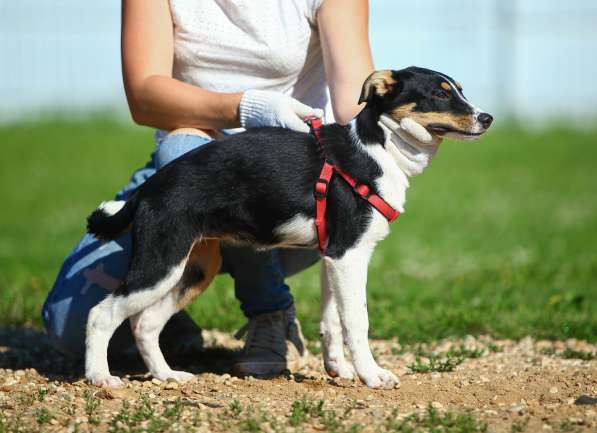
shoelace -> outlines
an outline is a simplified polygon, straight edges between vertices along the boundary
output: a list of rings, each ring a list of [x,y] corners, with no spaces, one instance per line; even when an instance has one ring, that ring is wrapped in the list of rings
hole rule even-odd
[[[287,329],[285,317],[275,317],[282,315],[274,313],[271,314],[264,314],[251,319],[235,334],[235,338],[240,339],[246,334],[245,352],[249,352],[253,349],[261,349],[273,351],[284,357],[286,353],[286,339]]]

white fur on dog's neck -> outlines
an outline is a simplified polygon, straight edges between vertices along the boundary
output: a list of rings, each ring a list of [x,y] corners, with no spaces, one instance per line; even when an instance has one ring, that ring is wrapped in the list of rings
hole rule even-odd
[[[382,197],[391,205],[401,213],[404,213],[404,205],[406,198],[406,191],[409,186],[409,177],[421,173],[431,162],[438,146],[424,146],[416,145],[413,141],[409,144],[394,132],[390,132],[384,129],[386,143],[363,143],[357,132],[357,119],[353,119],[349,125],[353,140],[379,165],[382,171],[382,176],[377,179],[377,187]]]
[[[362,142],[357,132],[356,118],[349,125],[354,142],[361,146],[362,150],[375,160],[382,170],[382,175],[376,180],[377,186],[381,196],[393,207],[401,213],[404,213],[404,207],[406,191],[409,186],[409,182],[407,176],[397,163],[394,157],[389,157],[390,155],[382,145],[377,143],[369,145]]]

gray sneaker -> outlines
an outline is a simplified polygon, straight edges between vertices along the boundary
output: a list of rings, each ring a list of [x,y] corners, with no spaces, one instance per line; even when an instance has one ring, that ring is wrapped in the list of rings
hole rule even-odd
[[[299,321],[294,316],[294,306],[291,311],[282,310],[260,315],[251,319],[235,336],[239,338],[246,334],[245,346],[233,369],[236,374],[243,376],[276,376],[287,370],[296,371],[306,364],[306,351],[303,337]]]

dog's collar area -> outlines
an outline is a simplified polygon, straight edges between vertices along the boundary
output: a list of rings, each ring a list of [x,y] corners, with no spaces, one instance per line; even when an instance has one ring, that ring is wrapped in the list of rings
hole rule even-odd
[[[395,209],[377,194],[371,194],[370,188],[366,184],[358,183],[356,179],[339,167],[331,163],[327,158],[321,134],[322,122],[319,118],[313,116],[305,119],[325,158],[319,177],[315,184],[314,191],[314,195],[316,203],[316,215],[315,222],[320,252],[324,254],[328,241],[328,235],[326,221],[327,196],[330,182],[336,172],[361,198],[365,200],[391,223],[400,215],[399,211]]]

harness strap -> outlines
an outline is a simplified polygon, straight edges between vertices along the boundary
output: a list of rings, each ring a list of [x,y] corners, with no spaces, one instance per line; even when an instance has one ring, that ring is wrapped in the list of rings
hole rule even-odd
[[[319,250],[323,253],[327,244],[328,237],[326,221],[327,196],[329,185],[334,173],[334,165],[330,164],[326,159],[323,166],[318,180],[316,181],[314,194],[316,203],[316,215],[315,222],[317,234],[319,242]]]
[[[391,223],[400,215],[399,211],[395,209],[377,194],[371,194],[370,189],[367,185],[360,183],[350,175],[340,168],[329,162],[326,157],[318,179],[315,184],[314,195],[316,203],[316,215],[315,222],[319,245],[320,252],[324,254],[328,241],[328,237],[326,221],[327,196],[330,183],[334,173],[338,173],[352,188],[359,196],[365,200],[380,213]],[[325,158],[325,150],[323,141],[321,137],[322,120],[314,116],[305,119]]]
[[[387,203],[383,198],[376,194],[370,194],[370,188],[365,184],[360,184],[351,176],[340,168],[335,165],[335,170],[353,189],[353,190],[385,217],[390,222],[394,222],[400,214],[400,212]]]

